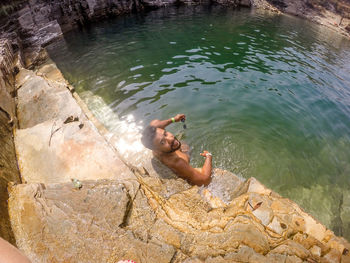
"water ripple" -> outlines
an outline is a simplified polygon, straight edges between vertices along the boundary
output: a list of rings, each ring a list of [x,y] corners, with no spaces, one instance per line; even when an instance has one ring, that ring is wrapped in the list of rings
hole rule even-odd
[[[132,113],[136,121],[142,120],[146,123],[154,118],[168,118],[179,112],[187,113],[186,139],[193,147],[193,153],[205,149],[213,153],[215,166],[233,171],[246,177],[254,176],[270,187],[300,203],[317,217],[322,218],[324,210],[336,214],[338,200],[333,200],[331,188],[341,192],[350,188],[348,177],[350,158],[350,51],[349,41],[324,28],[296,18],[257,11],[251,12],[247,10],[237,11],[198,7],[194,8],[168,8],[141,15],[132,15],[96,25],[85,31],[67,34],[65,41],[55,44],[48,50],[68,80],[74,85],[78,92],[89,91],[102,98],[114,113],[125,115]],[[319,199],[329,206],[318,213],[311,208]],[[201,166],[203,160],[196,153],[191,161],[194,166]],[[344,226],[336,226],[344,231],[350,239],[350,230]],[[336,220],[323,222],[332,227]],[[179,132],[179,127],[173,124],[174,133]],[[310,197],[306,202],[300,191]],[[100,114],[108,123],[112,119]],[[111,122],[109,127],[117,127]],[[317,192],[317,188],[322,195],[322,199]]]

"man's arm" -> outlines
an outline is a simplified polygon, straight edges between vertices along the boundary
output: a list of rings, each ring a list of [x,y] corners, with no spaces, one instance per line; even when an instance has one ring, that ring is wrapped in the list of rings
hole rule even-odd
[[[174,121],[171,120],[174,119],[175,123],[176,122],[182,121],[181,120],[186,118],[185,114],[178,114],[173,118],[171,118],[166,120],[153,120],[150,122],[150,126],[154,126],[154,127],[163,129]]]
[[[180,177],[186,180],[191,184],[201,186],[203,185],[206,186],[211,182],[212,162],[212,157],[210,153],[206,151],[204,151],[201,155],[206,157],[204,164],[201,170],[202,171],[199,171],[190,166],[188,163],[181,158],[179,158],[174,162],[170,164],[169,165],[170,168]]]
[[[6,241],[4,239],[0,238],[0,263],[30,263],[30,260],[25,256],[16,248],[12,245]]]

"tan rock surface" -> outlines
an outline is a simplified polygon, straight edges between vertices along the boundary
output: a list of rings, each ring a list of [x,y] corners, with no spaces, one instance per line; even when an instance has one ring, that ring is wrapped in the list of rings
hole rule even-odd
[[[136,182],[120,183],[113,181],[106,181],[90,182],[84,181],[81,190],[75,190],[71,183],[51,185],[33,184],[12,186],[10,200],[10,210],[12,222],[16,236],[17,244],[33,262],[117,262],[113,260],[131,259],[137,262],[169,262],[175,251],[171,246],[165,244],[159,245],[140,240],[134,236],[132,230],[123,229],[123,224],[126,219],[138,188]]]
[[[27,129],[23,129],[16,131],[15,140],[19,166],[23,180],[28,183],[34,182],[41,183],[51,183],[68,182],[72,178],[83,180],[87,180],[121,178],[129,178],[133,177],[130,171],[101,137],[88,121],[82,121],[65,124],[51,120]]]
[[[120,178],[132,178],[133,176],[130,171],[98,132],[91,122],[85,116],[67,88],[67,84],[56,67],[51,64],[47,64],[38,70],[40,76],[28,70],[22,70],[17,77],[18,101],[18,114],[20,129],[15,132],[15,142],[19,165],[22,177],[25,182],[50,183],[68,182],[72,178],[83,180],[90,180]],[[46,81],[45,77],[51,77],[50,82]]]
[[[29,128],[46,121],[53,119],[60,119],[64,121],[71,116],[81,118],[82,111],[73,98],[69,90],[64,87],[51,87],[42,77],[34,76],[29,76],[31,77],[18,88],[18,106],[17,110],[20,128],[23,129]]]

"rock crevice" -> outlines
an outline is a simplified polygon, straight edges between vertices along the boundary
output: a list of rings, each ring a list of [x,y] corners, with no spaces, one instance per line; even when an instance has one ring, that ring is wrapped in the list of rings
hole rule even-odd
[[[16,123],[16,109],[14,96],[14,84],[15,60],[15,55],[12,50],[10,42],[6,40],[0,40],[0,118],[0,197],[0,236],[12,243],[15,244],[15,239],[11,228],[8,211],[8,206],[7,202],[8,198],[7,184],[10,182],[20,183],[20,178],[17,166],[15,147],[13,141],[13,128]]]

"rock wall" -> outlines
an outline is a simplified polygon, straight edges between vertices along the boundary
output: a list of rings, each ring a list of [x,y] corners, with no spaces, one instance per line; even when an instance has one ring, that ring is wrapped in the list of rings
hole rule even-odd
[[[24,62],[26,67],[30,67],[43,61],[45,57],[45,53],[42,48],[58,37],[62,36],[63,33],[77,26],[83,26],[87,24],[91,21],[134,11],[140,10],[142,7],[139,1],[131,0],[79,0],[55,1],[33,0],[31,1],[21,1],[16,8],[20,9],[14,12],[8,17],[4,16],[0,17],[1,24],[0,31],[3,37],[11,40],[14,50],[22,52]]]
[[[43,48],[64,33],[76,27],[81,27],[85,26],[91,22],[123,14],[140,11],[149,8],[155,8],[182,3],[189,4],[195,4],[208,3],[208,1],[198,0],[64,0],[56,1],[34,0],[29,1],[21,0],[12,2],[8,1],[1,3],[0,7],[13,6],[13,12],[7,15],[0,13],[0,35],[4,38],[10,40],[14,52],[20,52],[26,67],[29,68],[45,60],[45,52]]]
[[[28,1],[22,0],[15,1],[6,1],[0,5],[2,8],[12,6],[13,12],[8,16],[0,13],[0,33],[4,38],[9,39],[15,52],[20,50],[23,54],[23,60],[26,67],[30,67],[43,61],[45,57],[45,53],[43,47],[73,28],[79,26],[84,26],[92,21],[100,20],[104,18],[115,16],[132,12],[137,12],[149,8],[156,8],[170,5],[187,4],[187,5],[215,3],[235,7],[240,6],[260,8],[268,9],[279,12],[283,12],[307,18],[330,27],[345,35],[349,36],[350,30],[350,2],[343,0],[337,0],[327,1],[327,4],[317,0],[298,1],[284,0],[63,0],[57,1],[35,0]]]
[[[326,26],[340,33],[345,36],[350,37],[350,2],[347,0],[332,0],[328,1],[314,0],[300,0],[296,1],[292,0],[250,0],[253,6],[260,8],[269,9],[275,11],[289,14],[307,19],[319,24]]]
[[[14,55],[10,43],[4,40],[0,40],[0,99],[0,215],[0,236],[14,244],[15,240],[11,228],[9,219],[7,202],[8,198],[7,186],[9,182],[20,182],[16,159],[15,149],[13,141],[13,127],[16,123],[14,94],[15,96],[14,88],[14,78],[13,74],[14,68]]]

